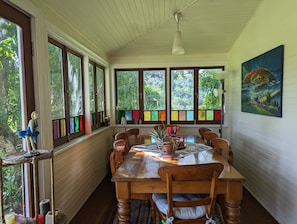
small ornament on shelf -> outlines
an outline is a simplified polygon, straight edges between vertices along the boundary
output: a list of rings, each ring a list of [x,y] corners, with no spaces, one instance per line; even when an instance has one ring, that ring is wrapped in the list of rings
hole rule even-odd
[[[40,154],[36,149],[35,144],[37,144],[37,138],[39,134],[39,131],[36,130],[38,126],[37,120],[38,118],[38,113],[37,111],[33,111],[31,114],[31,118],[28,123],[27,129],[25,130],[18,130],[17,133],[19,137],[25,138],[27,148],[28,152],[26,153],[25,153],[24,157],[28,158],[39,155]]]

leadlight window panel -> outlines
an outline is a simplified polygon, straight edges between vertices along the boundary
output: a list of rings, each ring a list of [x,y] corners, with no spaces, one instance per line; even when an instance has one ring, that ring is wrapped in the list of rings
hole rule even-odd
[[[194,69],[171,69],[171,74],[170,78],[171,84],[170,83],[171,89],[170,93],[171,95],[171,121],[176,122],[193,122],[194,118],[193,113],[194,115]]]
[[[63,144],[77,137],[81,136],[85,133],[84,114],[83,81],[82,60],[82,56],[68,49],[64,46],[53,39],[49,38],[49,42],[62,50],[62,63],[63,79],[59,80],[63,80],[64,92],[63,90],[64,98],[64,105],[59,105],[61,109],[63,106],[65,109],[65,113],[64,117],[52,117],[53,137],[55,147]],[[52,53],[49,49],[49,59],[54,58],[54,60],[59,61],[56,57],[61,55],[50,55]],[[50,72],[56,69],[51,68],[52,64],[50,62]],[[51,89],[51,96],[52,94],[53,89]],[[52,46],[49,43],[49,48]],[[49,74],[52,76],[52,73]]]
[[[118,123],[121,121],[122,117],[125,117],[127,121],[132,121],[133,119],[133,113],[137,113],[137,110],[138,112],[140,108],[139,101],[139,71],[137,70],[117,70],[116,73],[117,98],[116,115],[116,119]]]
[[[215,77],[215,74],[223,71],[223,70],[222,66],[218,68],[199,68],[198,75],[199,75],[198,80],[199,91],[198,92],[198,123],[199,121],[210,122],[216,122],[220,121],[221,117],[221,112],[223,100],[222,101],[222,96],[217,96],[214,94],[214,90],[217,89],[221,89],[222,87],[222,82]]]
[[[167,70],[164,69],[160,70],[144,70],[143,73],[143,82],[144,92],[143,102],[144,108],[144,114],[143,118],[144,122],[153,122],[166,121],[166,71]]]

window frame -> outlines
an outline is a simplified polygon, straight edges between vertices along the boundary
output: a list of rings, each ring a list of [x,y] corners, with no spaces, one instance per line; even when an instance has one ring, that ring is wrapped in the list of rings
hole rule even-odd
[[[33,55],[32,48],[31,23],[31,17],[8,3],[0,0],[0,16],[16,24],[22,28],[22,40],[20,43],[21,45],[19,54],[21,55],[23,63],[22,64],[21,74],[22,80],[22,88],[21,95],[23,111],[23,125],[26,125],[31,118],[31,112],[35,110],[34,76],[33,71]],[[25,208],[27,204],[29,208],[29,215],[33,217],[33,194],[30,190],[33,182],[32,175],[32,167],[27,165],[22,165],[23,177],[23,189],[24,213],[27,212]],[[24,180],[27,179],[27,181]]]
[[[62,67],[63,75],[64,97],[65,118],[64,118],[66,122],[66,134],[64,137],[60,137],[55,139],[53,135],[53,141],[54,147],[57,147],[71,141],[72,140],[81,136],[85,135],[86,131],[85,129],[86,125],[85,120],[85,99],[84,80],[84,76],[83,57],[82,55],[60,43],[54,39],[50,37],[48,37],[48,43],[50,43],[54,45],[62,50],[62,60],[63,60],[62,64],[63,68]],[[82,106],[83,126],[84,128],[78,132],[71,134],[70,133],[70,117],[69,90],[68,69],[68,59],[67,54],[70,53],[80,58],[81,64],[80,62],[81,70],[82,92]],[[54,124],[52,128],[52,129],[54,133]],[[56,119],[52,119],[52,123],[54,120],[58,120]]]
[[[223,109],[225,100],[224,99],[224,95],[222,95],[221,110],[221,119],[219,120],[212,120],[214,121],[206,120],[199,120],[198,118],[199,104],[198,106],[199,88],[199,70],[204,69],[204,70],[209,69],[222,69],[223,72],[225,68],[225,66],[200,66],[198,67],[170,67],[169,76],[170,76],[169,83],[169,89],[170,95],[171,93],[171,71],[174,70],[194,70],[194,120],[192,121],[172,121],[171,119],[171,94],[170,96],[169,102],[170,108],[168,112],[169,112],[169,118],[170,124],[194,124],[192,125],[199,124],[221,124],[221,120],[222,118],[222,123],[224,123],[224,116]],[[223,90],[224,88],[224,80],[220,80],[222,85]]]
[[[164,71],[165,79],[165,103],[166,119],[167,120],[163,121],[166,124],[168,119],[167,112],[167,70],[164,66],[159,68],[134,68],[116,69],[114,70],[115,80],[115,101],[117,106],[118,104],[117,84],[117,71],[138,71],[138,83],[139,87],[138,92],[138,96],[140,116],[139,118],[141,124],[161,124],[162,122],[162,121],[144,121],[144,101],[143,103],[144,95],[144,87],[143,83],[144,77],[144,71],[149,71],[160,70]],[[115,108],[115,112],[116,118],[117,120],[117,108]],[[133,124],[133,121],[127,121],[127,124]]]
[[[166,115],[166,119],[164,123],[170,122],[170,124],[189,124],[193,125],[200,124],[218,124],[224,123],[224,115],[223,110],[225,102],[224,95],[222,95],[221,102],[221,109],[220,107],[221,113],[220,120],[198,120],[198,115],[199,107],[198,103],[199,91],[199,72],[202,68],[203,70],[212,69],[220,69],[223,71],[225,70],[225,66],[220,65],[216,66],[202,66],[180,67],[169,67],[169,74],[167,74],[167,68],[128,68],[114,69],[115,81],[115,99],[116,105],[118,105],[117,82],[117,71],[138,71],[139,96],[138,98],[139,102],[140,118],[142,120],[141,124],[156,124],[163,123],[160,121],[144,121],[143,117],[144,115],[144,107],[143,96],[144,92],[143,81],[143,75],[144,71],[151,70],[165,70],[165,83],[166,91],[165,89]],[[194,108],[194,121],[172,121],[171,118],[171,99],[172,101],[171,94],[172,89],[171,84],[171,74],[172,70],[194,70],[194,91],[193,96],[194,94],[194,100],[193,104]],[[224,89],[224,80],[220,80],[222,88]],[[133,124],[133,121],[127,121],[127,124]],[[115,110],[116,117],[117,115],[117,107]],[[166,80],[169,75],[169,82]],[[169,91],[169,97],[167,95]]]
[[[94,62],[95,61],[90,60],[88,64],[93,66],[93,72],[94,78],[93,80],[94,86],[93,92],[94,90],[94,107],[96,108],[92,108],[96,111],[93,113],[95,113],[99,112],[98,103],[98,94],[97,89],[98,85],[97,81],[97,68],[98,68],[102,69],[103,75],[103,84],[104,88],[103,95],[103,100],[104,108],[102,118],[102,122],[96,122],[96,125],[93,124],[92,119],[91,120],[91,127],[92,131],[104,126],[108,126],[108,124],[104,122],[108,122],[109,121],[105,121],[105,117],[107,117],[106,112],[106,96],[105,73],[105,68]],[[92,115],[91,108],[90,109],[90,113],[92,117]],[[89,98],[90,100],[90,97]]]

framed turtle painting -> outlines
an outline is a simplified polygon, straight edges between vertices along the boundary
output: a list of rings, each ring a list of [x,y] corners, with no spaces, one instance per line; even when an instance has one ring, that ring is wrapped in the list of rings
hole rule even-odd
[[[242,112],[246,112],[251,113],[265,115],[278,117],[282,117],[282,99],[283,77],[283,68],[284,48],[284,44],[277,47],[254,58],[242,63],[242,67],[241,104],[241,108]]]

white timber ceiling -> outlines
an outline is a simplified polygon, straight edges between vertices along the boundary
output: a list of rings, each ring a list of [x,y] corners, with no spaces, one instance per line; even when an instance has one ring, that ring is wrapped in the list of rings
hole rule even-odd
[[[202,54],[227,54],[234,43],[262,0],[41,0],[30,0],[45,11],[49,11],[78,32],[83,35],[86,40],[87,45],[98,47],[108,57],[142,56],[165,55],[171,55],[171,49],[177,25],[173,15],[176,12],[181,12],[179,27],[182,33],[183,43],[185,50],[185,54],[191,55]]]

